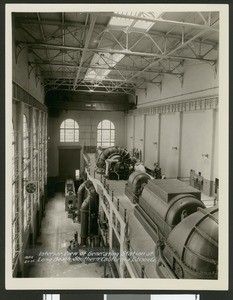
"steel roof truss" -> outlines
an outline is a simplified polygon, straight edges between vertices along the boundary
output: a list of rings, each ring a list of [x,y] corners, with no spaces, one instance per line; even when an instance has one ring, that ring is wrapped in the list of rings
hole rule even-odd
[[[96,20],[96,18],[98,17],[94,16],[89,19],[91,19],[90,22],[90,26],[87,34],[86,37],[85,43],[84,50],[81,57],[78,70],[77,69],[77,73],[74,79],[74,86],[73,86],[75,89],[75,86],[79,77],[82,65],[86,54],[87,48],[88,48],[91,37],[94,27]]]
[[[188,40],[182,44],[182,42],[179,46],[177,45],[171,50],[166,53],[167,57],[170,53],[171,54],[182,48],[187,46],[187,45],[198,37],[205,33],[208,30],[206,29],[205,29],[193,36]],[[142,70],[136,73],[128,79],[129,81],[136,77],[144,71],[155,64],[159,63],[163,58],[158,58],[160,59],[155,60],[149,64]]]
[[[66,49],[69,51],[77,52],[80,51],[89,51],[95,53],[103,52],[106,53],[116,53],[123,54],[129,56],[129,55],[134,56],[139,56],[155,58],[160,58],[164,59],[168,58],[179,59],[184,60],[182,59],[191,60],[200,60],[204,62],[211,62],[214,60],[208,59],[196,58],[184,56],[178,56],[172,55],[174,52],[178,50],[178,49],[175,50],[169,49],[165,55],[161,55],[152,53],[132,52],[125,51],[119,50],[115,50],[102,48],[96,49],[89,49],[70,46],[65,46],[49,44],[37,43],[29,43],[21,41],[17,41],[18,46],[19,45],[23,45],[24,47],[28,46],[31,48],[37,48],[39,49],[48,47],[51,49]],[[187,41],[189,44],[190,40],[187,40],[183,45],[180,42],[175,45],[181,45],[181,46],[186,45]],[[171,54],[170,50],[172,50]],[[200,33],[196,34],[199,35]],[[190,39],[193,40],[193,38]]]
[[[108,30],[105,32],[108,32],[113,38],[115,42],[116,40],[117,45],[118,45],[124,50],[128,48],[126,47],[124,47],[120,42],[114,35],[111,31],[112,30]],[[114,49],[116,46],[115,44]]]

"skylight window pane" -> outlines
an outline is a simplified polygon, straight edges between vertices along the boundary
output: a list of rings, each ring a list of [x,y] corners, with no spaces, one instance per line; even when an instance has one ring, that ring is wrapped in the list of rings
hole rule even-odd
[[[95,54],[94,55],[91,62],[91,66],[97,65],[101,65],[101,66],[106,68],[106,70],[102,69],[98,70],[94,70],[91,68],[88,69],[85,76],[85,80],[102,80],[112,71],[107,68],[109,67],[113,67],[126,55],[122,54],[114,53],[113,54],[109,53],[100,53],[100,55],[104,58],[99,57],[99,55]]]
[[[146,31],[150,29],[153,24],[152,22],[141,21],[137,21],[134,25],[133,27],[136,28],[146,30]]]
[[[116,12],[116,14],[120,14],[125,16],[124,18],[118,17],[112,17],[108,25],[110,26],[129,27],[140,29],[144,31],[148,31],[153,25],[154,23],[152,22],[140,20],[137,21],[136,19],[127,19],[127,15],[130,16],[135,16],[151,19],[155,19],[159,17],[162,13],[161,11],[159,12]]]
[[[132,24],[132,20],[130,19],[125,19],[116,17],[112,17],[109,23],[110,26],[114,26],[127,27],[131,25]]]

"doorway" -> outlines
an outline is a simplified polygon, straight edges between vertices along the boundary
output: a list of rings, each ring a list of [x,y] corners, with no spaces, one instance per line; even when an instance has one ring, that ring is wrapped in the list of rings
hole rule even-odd
[[[67,179],[68,178],[70,178],[75,179],[76,171],[76,170],[80,170],[80,148],[60,148],[59,151],[59,177]]]

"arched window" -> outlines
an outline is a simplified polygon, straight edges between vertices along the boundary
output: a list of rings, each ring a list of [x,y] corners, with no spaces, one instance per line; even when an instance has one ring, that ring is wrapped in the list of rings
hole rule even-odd
[[[97,127],[97,147],[100,146],[107,147],[114,146],[115,142],[115,127],[113,123],[111,121],[107,120],[104,120],[100,122]]]
[[[39,154],[38,145],[38,128],[36,125],[36,118],[34,115],[33,120],[33,135],[32,139],[33,145],[33,149],[32,166],[32,179],[36,181],[38,180],[38,158]],[[36,204],[36,200],[37,201],[39,205],[39,198],[37,193],[36,193],[32,195],[34,205]]]
[[[16,246],[17,242],[16,240],[17,236],[16,233],[17,225],[17,221],[16,216],[17,218],[16,211],[16,179],[15,181],[16,175],[16,166],[17,162],[16,157],[16,145],[14,128],[13,121],[12,124],[12,259],[14,260],[16,253]]]
[[[25,188],[28,180],[29,174],[29,132],[27,119],[25,115],[23,115],[23,191],[24,211],[24,229],[26,229],[29,224],[30,218],[30,211],[28,195]]]
[[[79,126],[77,122],[75,120],[71,119],[65,119],[67,120],[63,121],[60,127],[60,142],[78,142],[79,140]]]

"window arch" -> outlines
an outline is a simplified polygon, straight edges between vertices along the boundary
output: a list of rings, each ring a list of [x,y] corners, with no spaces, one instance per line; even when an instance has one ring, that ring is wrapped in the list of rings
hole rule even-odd
[[[97,127],[97,147],[100,146],[107,147],[114,146],[115,144],[115,127],[113,123],[109,120],[104,120],[100,122]]]
[[[60,127],[60,142],[78,142],[79,140],[79,126],[77,122],[75,120],[71,119],[65,119],[67,120],[63,121]]]

